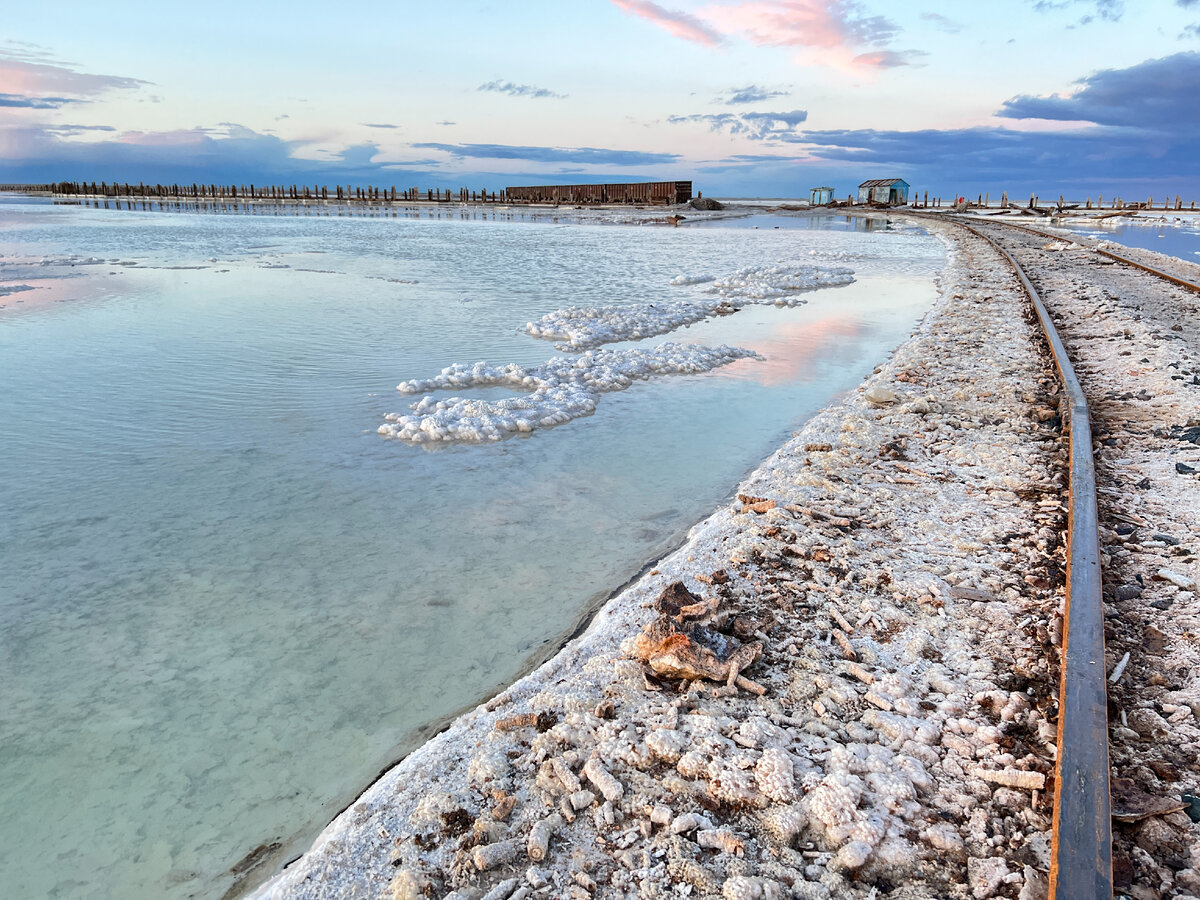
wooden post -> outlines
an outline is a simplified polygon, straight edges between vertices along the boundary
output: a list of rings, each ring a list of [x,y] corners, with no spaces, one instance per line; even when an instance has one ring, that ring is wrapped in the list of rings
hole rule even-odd
[[[1179,211],[1182,207],[1180,195],[1176,195],[1175,202],[1175,209]]]
[[[1031,193],[1030,199],[1029,208],[1032,209],[1036,206],[1036,197],[1034,193]]]
[[[990,206],[990,193],[985,191],[984,198],[984,207],[986,208]]]
[[[1001,207],[1007,209],[1008,207],[1008,196],[1006,191],[1002,192]]]

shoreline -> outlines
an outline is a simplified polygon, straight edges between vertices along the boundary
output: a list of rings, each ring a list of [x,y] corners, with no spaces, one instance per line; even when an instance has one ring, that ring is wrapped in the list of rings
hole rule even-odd
[[[685,542],[602,606],[580,636],[572,639],[551,658],[496,697],[460,717],[446,729],[389,770],[322,832],[310,850],[251,895],[257,898],[324,896],[330,891],[354,891],[369,896],[420,896],[455,887],[462,890],[446,896],[515,896],[522,891],[575,896],[621,896],[648,883],[687,882],[704,894],[721,885],[749,883],[746,896],[766,896],[763,885],[788,883],[794,892],[802,881],[811,896],[857,895],[857,887],[845,877],[865,866],[866,870],[926,869],[931,863],[929,849],[943,844],[954,850],[950,864],[966,881],[964,839],[936,828],[915,842],[901,836],[915,812],[904,807],[933,786],[926,768],[946,762],[938,756],[975,754],[974,735],[984,735],[983,748],[996,746],[995,726],[986,721],[956,728],[960,740],[950,742],[951,752],[933,753],[927,740],[934,726],[916,721],[923,718],[966,720],[974,717],[951,698],[953,681],[949,673],[939,682],[940,692],[927,683],[917,694],[943,693],[936,717],[919,715],[925,707],[909,697],[917,670],[930,667],[918,662],[894,663],[896,671],[879,679],[889,687],[867,688],[877,680],[861,664],[853,663],[860,671],[847,682],[842,671],[836,678],[803,722],[792,714],[796,709],[782,701],[779,685],[766,678],[767,699],[694,687],[680,696],[656,681],[648,680],[643,664],[630,657],[628,642],[654,616],[648,609],[669,581],[680,579],[698,595],[714,591],[715,576],[734,565],[749,569],[720,591],[726,602],[761,598],[763,573],[754,571],[764,529],[737,503],[718,510],[691,530]],[[664,804],[635,800],[619,786],[621,778],[638,784],[640,774],[675,761],[681,768],[687,755],[653,747],[676,739],[644,740],[658,734],[682,734],[675,728],[662,727],[649,734],[649,723],[659,716],[678,725],[681,718],[699,721],[699,709],[709,705],[739,707],[743,726],[760,721],[759,732],[797,730],[803,736],[788,743],[776,733],[773,746],[761,736],[732,741],[738,746],[760,751],[760,758],[779,759],[776,752],[790,754],[795,769],[820,778],[803,797],[792,787],[782,810],[768,800],[766,813],[747,816],[743,808],[758,809],[763,805],[761,790],[756,796],[752,777],[738,803],[721,794],[722,776],[710,771],[706,799],[683,784],[670,787],[684,803],[728,820],[726,828],[710,827],[731,848],[740,841],[742,852],[720,852],[715,873],[684,857],[695,847],[686,837],[691,829],[654,829]],[[877,405],[867,398],[870,390],[884,391],[915,424],[939,412],[937,403],[906,388],[916,380],[896,376],[921,369],[921,353],[946,341],[937,332],[951,324],[961,334],[964,297],[973,278],[958,257],[980,252],[945,239],[951,248],[937,299],[912,336],[851,395],[821,411],[745,480],[740,489],[753,500],[794,492],[779,475],[796,476],[795,457],[802,456],[805,468],[815,463],[803,454],[833,454],[821,468],[837,481],[855,430],[851,422],[870,432],[869,419],[885,417],[894,404],[886,399]],[[946,608],[980,606],[1003,590],[1016,590],[993,573],[991,583],[982,575],[965,578],[949,571],[937,575],[927,571],[925,550],[900,561],[911,569],[908,589],[888,602],[879,582],[901,585],[894,570],[885,579],[878,572],[871,599],[860,602],[877,606],[858,622],[859,635],[849,621],[858,612],[838,612],[833,620],[845,628],[820,628],[829,656],[881,661],[887,655],[876,633],[900,626],[901,619],[891,621],[892,601],[916,607],[929,631],[944,618]],[[589,818],[596,824],[587,834],[600,856],[611,855],[610,830],[621,832],[622,864],[610,871],[602,859],[581,860],[587,840],[562,839],[577,847],[570,860],[560,859],[553,865],[538,866],[537,848],[527,851],[522,834],[532,835],[542,821],[541,831],[576,830]],[[880,763],[879,779],[900,791],[903,800],[879,800],[880,791],[867,788],[844,757],[845,747],[864,747],[890,732],[906,751]],[[764,515],[766,530],[791,534],[794,548],[825,530],[842,535],[846,509],[790,515],[773,502]],[[866,840],[846,840],[834,824],[823,822],[809,800],[847,785],[863,808],[860,827]],[[745,864],[747,839],[778,859],[794,853],[791,837],[806,827],[816,839],[785,875],[769,879]],[[1062,591],[1045,580],[1030,600],[1035,613],[1025,625],[1030,646],[1053,631],[1053,609]],[[843,731],[840,742],[832,739],[822,752],[809,746],[806,754],[797,743],[830,734],[829,710],[838,708],[839,702],[865,713],[852,734]],[[578,795],[588,780],[587,771],[576,775],[580,763],[591,757],[602,761],[598,768],[618,778],[616,788],[601,775],[590,779],[607,799],[602,804],[593,791],[590,802],[573,808],[558,801],[565,784]],[[787,588],[772,590],[775,600],[793,607],[811,597],[834,597],[855,589],[838,585],[836,575],[830,584],[809,583],[804,590],[789,579]],[[1050,770],[1044,748],[1027,759],[1010,759],[1022,776],[1010,776],[1023,783],[1045,785],[1045,772]],[[968,796],[990,792],[987,781],[973,776],[961,763],[951,760],[949,780]],[[1030,842],[1049,834],[1048,805],[1043,802],[1039,811],[1036,787],[1029,810]],[[900,470],[887,478],[895,490],[912,494],[921,481],[910,476],[914,468],[898,463]],[[1036,505],[1006,502],[1013,528],[1039,514]],[[1006,869],[1003,875],[1021,881],[1037,881],[1038,871],[1011,872],[990,856],[980,857],[985,870]],[[1047,736],[1047,724],[1026,701],[1018,713],[1033,732]],[[1032,373],[1040,366],[1028,333],[1011,352],[1029,357],[1021,364]],[[1027,452],[1032,460],[1048,452],[1038,428],[1030,425]],[[770,845],[781,819],[808,823],[794,828],[782,847]],[[995,671],[995,664],[973,668],[969,663],[960,675],[996,690],[996,685],[971,676]],[[828,563],[831,551],[818,545],[805,558]],[[631,860],[629,846],[662,844],[667,843]],[[882,458],[895,441],[864,442]],[[656,871],[653,860],[667,854],[676,871]],[[1031,481],[1045,485],[1050,476],[1044,459],[1034,467],[1040,474]],[[1036,654],[1026,645],[1024,666],[1037,668]],[[795,498],[811,506],[819,500],[803,489]],[[998,475],[995,490],[1011,493],[1011,487]],[[558,780],[544,768],[557,757]],[[721,756],[712,747],[708,767],[717,766]],[[971,312],[980,313],[978,291],[973,291]],[[643,704],[633,719],[626,719],[627,707]],[[507,882],[523,875],[528,884],[523,889]],[[1005,302],[1020,304],[1012,284]],[[542,731],[542,715],[559,720]],[[894,820],[881,829],[869,824],[882,818]],[[863,508],[855,513],[864,520],[876,514]],[[740,763],[757,772],[757,762],[748,758]],[[497,862],[493,865],[485,848],[494,846]],[[926,884],[938,882],[940,877],[926,873]],[[858,567],[863,561],[850,557],[846,565]],[[526,719],[530,727],[504,724]],[[752,666],[745,677],[762,678]],[[640,789],[662,801],[647,784]],[[776,652],[774,637],[768,639],[769,652]],[[1020,702],[1005,694],[1005,702],[1021,706]],[[591,873],[603,873],[602,888]],[[949,715],[944,708],[948,702],[958,716]],[[560,683],[570,684],[567,692],[555,688]],[[471,748],[482,746],[489,748],[473,755]],[[800,864],[805,859],[817,860],[806,868]],[[588,756],[588,732],[594,740]],[[795,623],[802,631],[811,621]],[[739,781],[731,771],[724,780]],[[610,706],[620,702],[620,711],[606,709]],[[903,449],[891,458],[906,458]],[[738,549],[729,552],[730,539]],[[509,806],[502,816],[497,807]],[[859,694],[869,694],[865,705]],[[842,635],[833,644],[834,631]],[[1001,271],[993,261],[992,272]],[[963,596],[953,597],[956,587]]]

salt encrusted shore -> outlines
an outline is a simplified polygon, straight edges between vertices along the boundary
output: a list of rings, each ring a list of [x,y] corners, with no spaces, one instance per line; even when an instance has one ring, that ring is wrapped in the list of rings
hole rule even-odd
[[[812,419],[740,486],[738,499],[692,529],[686,544],[605,606],[584,634],[533,673],[468,714],[388,772],[321,834],[310,851],[257,892],[257,898],[361,898],[694,897],[754,898],[901,897],[1042,897],[1048,863],[1054,728],[1043,713],[1052,708],[1061,601],[1064,449],[1055,418],[1055,384],[1017,282],[992,250],[934,223],[951,248],[934,306],[913,336],[854,393]],[[637,655],[636,637],[660,616],[654,602],[678,580],[708,609],[704,623],[761,652],[736,685],[657,676]]]

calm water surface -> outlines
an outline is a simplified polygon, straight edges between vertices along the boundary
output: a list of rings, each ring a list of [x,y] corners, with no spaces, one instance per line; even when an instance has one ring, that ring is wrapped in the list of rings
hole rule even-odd
[[[294,855],[386,765],[419,743],[427,727],[494,692],[560,640],[592,605],[670,548],[799,423],[861,378],[906,336],[930,302],[942,245],[922,234],[830,219],[831,229],[752,227],[663,228],[466,221],[278,218],[92,210],[21,201],[0,204],[0,809],[0,882],[11,897],[218,898],[235,883],[239,862],[257,846],[279,844],[252,881]],[[561,306],[685,298],[702,287],[669,287],[675,274],[725,274],[745,265],[810,262],[852,266],[858,283],[815,293],[798,309],[755,307],[657,339],[739,344],[764,354],[705,375],[651,380],[603,397],[593,417],[493,445],[422,448],[383,440],[374,432],[385,413],[405,410],[396,382],[433,375],[451,362],[540,363],[557,351],[521,332],[524,323]]]
[[[1179,222],[1148,222],[1141,224],[1083,224],[1070,226],[1070,230],[1101,240],[1107,240],[1128,247],[1146,249],[1173,256],[1200,264],[1200,229],[1195,218]]]

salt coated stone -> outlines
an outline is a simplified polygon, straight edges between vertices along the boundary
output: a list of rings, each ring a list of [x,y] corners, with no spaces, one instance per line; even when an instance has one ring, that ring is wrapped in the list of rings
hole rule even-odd
[[[427,871],[409,867],[405,867],[393,878],[390,884],[393,900],[423,900],[441,888],[440,883],[435,881]]]
[[[657,757],[672,764],[678,763],[688,744],[688,738],[684,733],[674,730],[659,729],[654,731],[646,737],[645,742],[648,749]]]
[[[711,829],[712,825],[711,821],[702,815],[695,813],[685,813],[675,818],[670,825],[670,831],[674,834],[679,834],[698,829]]]
[[[760,816],[760,821],[765,831],[782,846],[789,846],[795,838],[805,827],[807,820],[802,810],[797,806],[772,806]]]
[[[606,770],[601,762],[595,757],[591,757],[585,765],[583,771],[588,778],[600,791],[608,802],[617,802],[624,794],[624,789],[621,783]]]
[[[675,882],[680,882],[690,885],[704,894],[716,894],[720,887],[715,876],[705,868],[693,860],[684,858],[673,858],[668,861],[667,868],[668,873]]]
[[[714,799],[736,806],[754,805],[760,797],[755,777],[751,772],[735,768],[720,767],[718,771],[709,778],[709,792]]]
[[[897,398],[897,394],[893,391],[889,389],[880,387],[874,387],[867,389],[864,393],[864,398],[869,402],[875,405],[886,405],[896,402]]]
[[[742,876],[734,876],[726,880],[722,888],[722,897],[726,900],[762,900],[763,894],[761,880]]]
[[[758,787],[768,798],[781,803],[788,803],[795,799],[796,794],[792,758],[786,751],[778,749],[766,749],[755,767],[755,777]]]
[[[827,834],[834,843],[851,842],[858,842],[873,847],[881,841],[886,833],[886,826],[878,815],[864,816],[856,814],[852,820],[844,825],[831,826]]]
[[[996,857],[984,859],[974,858],[969,859],[967,864],[968,872],[968,882],[975,900],[986,900],[996,895],[1004,883],[1005,876],[1009,874],[1007,863],[1003,858]]]
[[[820,783],[807,797],[807,806],[810,816],[828,826],[850,823],[862,793],[860,779],[853,775],[845,774],[829,774]]]
[[[708,758],[705,754],[697,750],[692,750],[683,754],[679,759],[676,765],[677,770],[682,775],[689,778],[698,778],[707,774]]]
[[[859,868],[866,863],[870,856],[872,849],[871,845],[861,841],[851,841],[840,848],[833,861],[836,867],[846,870],[853,870]]]

